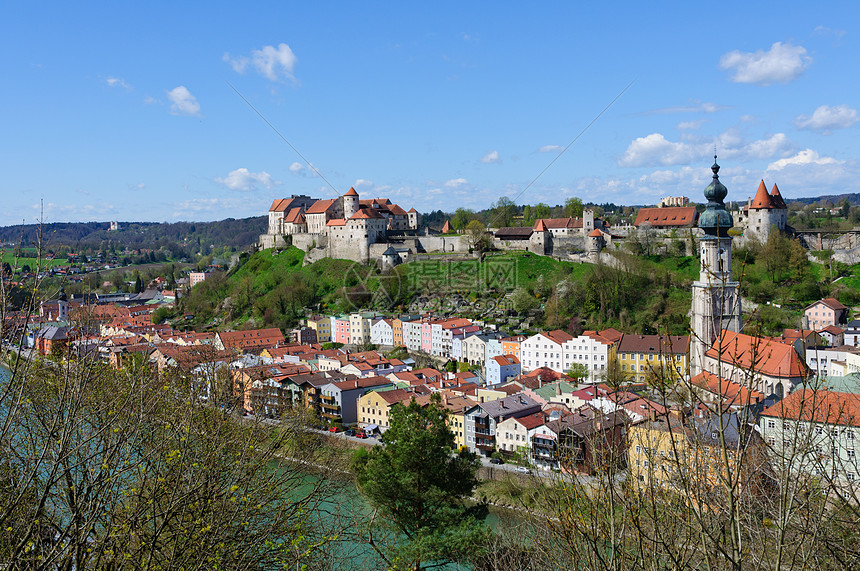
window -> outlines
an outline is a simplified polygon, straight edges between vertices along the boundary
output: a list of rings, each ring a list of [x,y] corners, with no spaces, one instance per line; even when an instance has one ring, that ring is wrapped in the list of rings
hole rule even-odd
[[[637,454],[641,453],[641,447],[640,445],[636,445],[635,448],[635,450]]]
[[[854,438],[854,431],[852,430],[848,430],[846,433],[846,438],[849,440],[853,440]]]

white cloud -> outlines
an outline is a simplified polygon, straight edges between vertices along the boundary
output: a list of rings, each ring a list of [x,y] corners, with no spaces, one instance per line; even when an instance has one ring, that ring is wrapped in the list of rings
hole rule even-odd
[[[281,183],[273,179],[270,174],[264,171],[257,173],[250,172],[247,168],[239,168],[229,173],[225,178],[215,177],[215,182],[223,185],[232,190],[243,191],[248,191],[256,189],[258,184],[268,189]]]
[[[155,104],[159,104],[162,102],[159,100],[151,96],[146,96],[144,99],[144,104],[148,105]]]
[[[226,52],[222,59],[230,64],[236,73],[243,73],[250,65],[259,73],[271,81],[295,81],[294,70],[297,59],[288,44],[280,43],[277,47],[271,46],[265,46],[258,50],[253,50],[250,57],[242,56],[232,56]]]
[[[303,173],[306,167],[302,164],[298,162],[293,162],[289,167],[289,171],[294,174],[299,175]]]
[[[690,113],[714,113],[726,109],[727,107],[709,102],[694,102],[689,105],[669,106],[671,107],[661,108],[645,112],[646,115],[663,114]]]
[[[618,162],[620,167],[666,166],[690,164],[713,154],[714,139],[688,142],[677,142],[669,141],[661,133],[654,133],[644,137],[638,138],[631,142]],[[746,143],[735,130],[730,129],[717,136],[716,143],[719,155],[725,158],[756,159],[768,159],[777,156],[783,156],[790,151],[792,144],[785,134],[777,133],[766,138]]]
[[[644,137],[640,137],[631,142],[624,154],[618,161],[619,166],[626,167],[633,167],[658,164],[663,165],[671,165],[689,163],[697,153],[689,144],[668,141],[662,134],[654,133]]]
[[[463,178],[459,178],[455,179],[452,179],[445,182],[443,186],[450,188],[457,188],[463,185],[468,183],[467,179]]]
[[[735,70],[731,80],[738,83],[750,83],[764,85],[769,85],[773,83],[787,83],[799,77],[812,62],[812,58],[807,55],[807,51],[804,47],[775,42],[768,51],[759,50],[753,53],[741,52],[737,50],[726,53],[720,59],[720,68],[728,70]]]
[[[481,162],[488,164],[500,163],[501,161],[498,151],[494,150],[491,151],[481,158]]]
[[[118,87],[126,90],[127,91],[131,91],[132,87],[122,79],[114,77],[108,77],[105,81],[108,86],[113,87]]]
[[[736,157],[746,158],[767,159],[787,152],[791,146],[791,144],[787,136],[782,133],[777,133],[766,139],[758,140],[734,149],[726,149],[725,153],[720,150],[720,154],[729,158]]]
[[[564,149],[564,147],[560,145],[546,145],[539,148],[539,152],[543,153],[554,152],[559,152]]]
[[[818,25],[814,30],[814,35],[827,36],[833,36],[839,39],[847,32],[842,29],[832,29],[822,25]]]
[[[353,187],[368,187],[373,186],[373,182],[368,180],[362,179],[357,179],[354,184]]]
[[[842,163],[831,157],[820,157],[818,153],[811,149],[806,149],[790,157],[778,160],[768,165],[767,171],[780,171],[790,166],[801,165],[833,165]]]
[[[856,123],[858,119],[858,114],[857,110],[847,105],[832,106],[822,105],[815,110],[810,118],[802,115],[797,118],[795,122],[798,127],[802,129],[808,129],[828,133],[835,129],[849,128]]]
[[[679,130],[698,130],[703,124],[705,120],[701,119],[700,120],[688,121],[681,122],[675,127]]]
[[[166,93],[171,103],[171,113],[175,115],[199,115],[200,106],[197,100],[185,86],[179,86]]]

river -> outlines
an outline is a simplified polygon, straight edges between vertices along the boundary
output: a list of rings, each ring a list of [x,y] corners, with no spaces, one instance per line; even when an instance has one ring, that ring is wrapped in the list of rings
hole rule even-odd
[[[348,476],[344,475],[342,479],[332,482],[324,499],[317,504],[311,513],[311,521],[320,527],[327,536],[337,536],[336,540],[329,543],[326,550],[330,552],[332,563],[340,563],[334,566],[344,569],[378,569],[386,567],[379,557],[366,540],[366,527],[372,515],[372,509]],[[485,521],[490,528],[498,532],[518,526],[525,521],[512,511],[492,507]],[[0,365],[0,387],[9,380],[10,372],[4,365]],[[307,481],[309,486],[317,483],[317,475],[307,473]],[[445,569],[469,569],[463,566],[450,565]]]

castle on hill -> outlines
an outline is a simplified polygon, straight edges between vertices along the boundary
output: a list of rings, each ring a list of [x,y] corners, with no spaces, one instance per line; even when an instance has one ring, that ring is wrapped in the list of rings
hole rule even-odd
[[[416,235],[420,221],[419,213],[413,208],[407,211],[387,198],[362,199],[353,187],[345,195],[332,199],[316,199],[303,195],[274,200],[268,212],[268,232],[260,236],[260,247],[267,248],[292,244],[309,252],[313,250],[325,250],[320,254],[327,257],[353,260],[366,263],[379,257],[380,252],[376,252],[381,246]]]
[[[766,242],[773,227],[782,232],[786,231],[788,209],[776,184],[775,183],[769,194],[762,179],[754,198],[749,198],[746,205],[739,212],[738,226],[743,227],[744,238],[758,238],[761,242]]]

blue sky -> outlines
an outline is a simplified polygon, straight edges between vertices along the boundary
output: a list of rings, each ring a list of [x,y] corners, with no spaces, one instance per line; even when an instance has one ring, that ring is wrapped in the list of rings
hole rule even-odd
[[[422,3],[205,3],[6,3],[0,47],[4,89],[0,92],[2,225],[37,221],[43,200],[46,221],[136,221],[212,220],[265,214],[273,198],[303,193],[326,199],[354,187],[364,196],[380,196],[419,210],[486,207],[503,195],[522,203],[561,203],[571,195],[599,203],[650,204],[667,195],[685,195],[700,201],[716,144],[730,200],[747,200],[762,179],[791,197],[860,191],[858,135],[858,4],[665,3]],[[527,185],[631,82],[624,94],[523,193]],[[320,173],[321,177],[242,100],[244,96]]]

